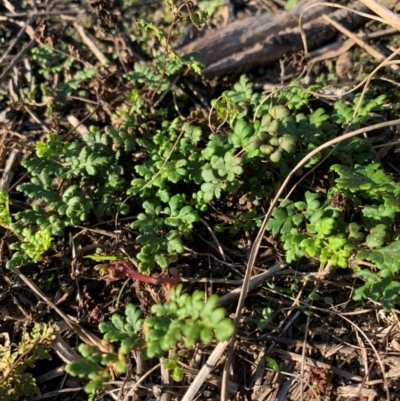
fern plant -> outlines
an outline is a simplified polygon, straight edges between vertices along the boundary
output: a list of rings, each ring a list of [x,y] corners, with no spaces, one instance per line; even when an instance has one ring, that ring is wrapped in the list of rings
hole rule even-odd
[[[272,191],[271,180],[275,170],[284,175],[307,153],[325,140],[335,136],[339,126],[347,122],[348,113],[332,116],[320,108],[308,115],[295,108],[296,101],[308,106],[309,94],[296,86],[279,94],[273,104],[265,104],[260,107],[261,95],[254,92],[252,85],[244,75],[232,90],[226,92],[214,105],[221,118],[229,103],[229,116],[223,135],[215,133],[205,135],[204,126],[177,118],[167,121],[168,110],[160,108],[154,113],[148,108],[136,88],[130,92],[130,105],[118,110],[118,124],[103,130],[93,127],[79,139],[67,142],[60,136],[53,135],[38,143],[36,156],[22,162],[30,174],[30,180],[17,188],[35,202],[32,208],[17,214],[10,228],[21,236],[29,228],[30,237],[50,232],[52,236],[45,242],[49,245],[55,236],[62,236],[64,228],[88,221],[90,214],[99,219],[119,213],[126,214],[131,210],[140,210],[130,228],[140,231],[136,241],[140,247],[138,254],[139,270],[150,272],[157,266],[165,269],[183,253],[183,244],[202,213],[206,212],[211,202],[217,202],[228,196],[236,200],[240,206],[233,226],[219,225],[216,229],[236,232],[257,227],[263,199]],[[348,251],[335,240],[325,258],[330,258],[333,251],[343,266]],[[24,264],[33,259],[18,243],[15,248],[19,253],[11,260],[10,265]],[[382,98],[365,104],[363,113],[381,106]],[[151,128],[144,122],[151,117],[165,120],[156,128]],[[338,157],[352,157],[346,146],[354,147],[352,142],[336,152]],[[134,177],[129,184],[130,164],[125,161],[134,156]],[[323,155],[315,155],[305,168],[311,168]],[[249,110],[257,111],[257,117],[254,122],[248,117]],[[123,202],[127,195],[135,195],[134,202]],[[358,144],[358,151],[367,145],[364,138]],[[139,129],[144,136],[134,135]],[[323,247],[324,240],[316,246]]]
[[[154,304],[151,309],[154,314],[142,320],[142,311],[134,305],[128,304],[125,309],[125,317],[113,313],[111,321],[98,324],[103,337],[102,343],[107,352],[82,344],[78,348],[84,359],[70,363],[66,366],[66,370],[70,375],[90,379],[89,383],[85,387],[85,391],[91,395],[92,400],[96,392],[104,390],[104,382],[112,376],[109,370],[113,369],[119,373],[126,373],[131,349],[143,350],[144,356],[150,358],[163,356],[167,351],[174,350],[175,355],[178,356],[178,347],[192,348],[198,341],[209,345],[214,338],[218,341],[223,341],[229,338],[233,331],[233,321],[226,317],[226,310],[217,306],[218,298],[215,294],[204,301],[204,292],[196,291],[191,295],[182,292],[183,286],[181,284],[170,290],[170,301],[163,304]],[[167,360],[167,365],[173,370],[175,378],[182,377],[182,373],[176,363],[172,363],[173,356]],[[115,343],[118,347],[117,351],[114,347]]]
[[[63,235],[65,227],[79,224],[87,220],[89,213],[94,213],[98,219],[108,215],[118,209],[121,214],[128,213],[129,207],[122,204],[122,191],[124,187],[123,168],[118,162],[119,151],[117,147],[121,146],[132,151],[135,141],[124,133],[113,130],[106,130],[103,135],[95,130],[83,135],[83,142],[79,141],[65,142],[61,136],[54,135],[48,136],[47,141],[38,142],[36,156],[27,159],[22,162],[30,174],[30,182],[21,184],[17,189],[33,200],[34,205],[28,210],[16,214],[14,223],[9,224],[10,229],[23,239],[12,246],[17,251],[8,263],[8,267],[26,264],[31,260],[37,261],[42,253],[50,247],[53,237]]]
[[[400,299],[396,292],[399,286],[398,275],[400,266],[395,255],[400,243],[395,234],[394,227],[396,216],[400,211],[400,184],[396,182],[381,169],[378,163],[365,166],[357,165],[353,168],[338,164],[331,166],[331,170],[336,172],[339,176],[335,181],[335,186],[331,187],[327,198],[321,203],[319,194],[309,192],[305,192],[305,201],[286,201],[273,211],[272,217],[267,226],[272,233],[281,237],[288,264],[305,256],[318,259],[323,266],[329,262],[333,267],[353,267],[359,277],[367,282],[356,290],[354,299],[359,300],[370,296],[376,301],[380,300],[386,310],[390,310]],[[357,267],[364,259],[373,262],[377,268],[377,272]],[[348,207],[355,214],[359,223],[348,221]],[[345,200],[344,204],[336,206],[338,196]]]
[[[40,395],[40,391],[32,374],[26,371],[34,366],[39,359],[52,359],[48,351],[55,336],[54,330],[45,324],[35,323],[30,333],[26,332],[22,332],[22,338],[14,352],[8,347],[0,345],[0,398],[4,401],[15,401],[24,398]]]

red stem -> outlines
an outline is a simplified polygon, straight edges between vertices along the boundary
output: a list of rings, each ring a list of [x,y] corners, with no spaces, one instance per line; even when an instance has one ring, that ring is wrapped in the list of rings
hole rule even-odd
[[[164,284],[170,287],[175,287],[179,282],[179,273],[177,269],[173,268],[169,269],[169,273],[170,273],[172,277],[161,275],[157,277],[151,276],[147,276],[133,269],[129,262],[123,261],[117,261],[112,263],[110,275],[112,278],[117,279],[122,278],[127,276],[137,280],[143,282],[155,285]]]

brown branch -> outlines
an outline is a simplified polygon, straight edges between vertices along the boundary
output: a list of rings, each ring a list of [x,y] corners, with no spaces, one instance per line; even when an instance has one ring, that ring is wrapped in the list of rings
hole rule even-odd
[[[219,76],[234,72],[243,71],[277,61],[286,53],[294,53],[303,49],[303,43],[298,23],[300,14],[309,6],[317,2],[313,0],[301,1],[294,10],[275,16],[267,14],[257,17],[248,18],[230,25],[224,29],[212,32],[178,50],[185,52],[200,52],[199,59],[205,66],[204,74],[210,76]],[[307,39],[308,49],[314,49],[331,40],[337,35],[337,30],[330,24],[320,17],[324,14],[328,14],[336,21],[348,29],[354,29],[365,23],[366,17],[355,14],[347,10],[340,9],[332,13],[332,7],[317,6],[307,11],[302,18],[303,29]],[[364,12],[369,10],[364,6],[357,3],[350,8],[359,11]]]

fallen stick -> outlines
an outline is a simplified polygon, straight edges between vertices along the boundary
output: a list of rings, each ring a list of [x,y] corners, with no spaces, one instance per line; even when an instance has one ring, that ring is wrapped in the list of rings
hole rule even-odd
[[[208,375],[218,362],[219,363],[224,352],[230,341],[226,341],[218,344],[210,355],[207,361],[203,366],[189,387],[181,401],[191,401],[196,397],[197,393],[206,379]],[[264,283],[268,279],[276,275],[286,267],[285,263],[279,262],[265,272],[255,276],[250,279],[249,290],[251,290]],[[238,298],[242,290],[241,286],[230,292],[230,293],[220,297],[218,303],[219,306],[223,306],[228,304],[237,298]]]
[[[204,36],[187,44],[178,50],[187,53],[195,51],[200,53],[199,59],[206,67],[223,59],[239,52],[244,49],[250,48],[266,39],[267,37],[275,35],[286,29],[292,29],[297,27],[300,15],[306,8],[312,5],[317,4],[319,0],[302,0],[293,10],[276,15],[270,13],[266,13],[259,16],[251,17],[241,20],[237,20],[222,29],[214,30],[209,32]],[[331,12],[331,7],[313,7],[302,16],[305,23],[317,18],[323,14]]]
[[[304,9],[315,2],[309,1],[300,3],[294,11],[285,13],[273,18],[269,15],[258,17],[258,28],[254,28],[256,21],[252,18],[248,20],[246,31],[242,26],[247,20],[241,21],[239,25],[233,24],[220,32],[213,32],[179,50],[187,52],[199,51],[199,60],[205,65],[204,74],[209,77],[225,75],[234,72],[242,72],[277,61],[285,54],[292,54],[304,48],[300,29],[298,25],[298,17]],[[346,9],[342,9],[332,12],[330,7],[313,7],[305,13],[302,19],[304,33],[306,37],[309,50],[317,48],[333,39],[339,32],[329,23],[321,18],[322,14],[326,14],[346,28],[352,30],[364,24],[368,19],[364,16],[358,15]],[[349,8],[359,12],[368,12],[367,6],[356,3]],[[269,22],[264,23],[263,19],[270,18]]]

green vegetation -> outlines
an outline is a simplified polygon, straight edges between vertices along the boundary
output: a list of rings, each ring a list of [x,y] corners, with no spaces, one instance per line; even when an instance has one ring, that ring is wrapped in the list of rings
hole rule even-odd
[[[173,351],[174,356],[170,354],[166,367],[173,371],[172,377],[180,381],[183,377],[181,368],[171,361],[177,358],[177,346],[180,342],[188,349],[193,348],[196,343],[210,344],[214,338],[218,341],[223,341],[229,338],[233,331],[233,324],[231,319],[225,317],[226,309],[217,306],[218,298],[215,294],[204,301],[204,292],[196,291],[191,295],[182,293],[183,285],[179,284],[176,288],[171,289],[169,302],[153,305],[151,309],[154,315],[141,319],[142,311],[131,303],[125,307],[125,318],[117,314],[113,314],[110,322],[100,323],[99,329],[103,336],[102,344],[109,351],[107,352],[82,344],[78,348],[84,359],[66,365],[66,371],[73,376],[86,377],[90,379],[89,383],[85,386],[85,391],[90,394],[92,400],[96,391],[104,390],[104,382],[111,378],[110,369],[114,368],[119,373],[127,373],[128,359],[132,349],[144,349],[144,355],[148,358],[160,357],[167,351]],[[119,343],[119,348],[115,352],[112,346],[113,343]],[[139,334],[143,329],[143,336]]]
[[[136,90],[133,107],[120,113],[123,122],[119,128],[106,127],[103,132],[94,127],[78,139],[66,141],[59,135],[52,135],[37,144],[36,155],[24,161],[23,165],[30,174],[30,181],[20,185],[16,188],[36,203],[32,209],[18,213],[9,227],[25,239],[13,246],[17,251],[7,265],[16,266],[34,260],[49,248],[55,236],[61,236],[65,227],[77,225],[87,221],[93,212],[97,219],[118,214],[127,215],[131,209],[142,209],[130,227],[139,231],[136,241],[142,246],[136,257],[140,260],[139,269],[150,273],[157,265],[165,269],[183,253],[183,239],[189,235],[200,214],[207,212],[209,203],[227,196],[251,203],[252,208],[238,213],[238,221],[232,228],[235,232],[256,227],[254,217],[261,216],[260,201],[271,193],[270,179],[275,170],[284,176],[306,154],[325,141],[333,138],[340,129],[351,121],[355,129],[369,121],[369,110],[379,109],[384,101],[383,97],[365,103],[356,118],[350,119],[358,100],[350,106],[337,102],[331,115],[321,108],[308,115],[298,110],[299,104],[305,107],[309,102],[308,93],[299,89],[296,82],[290,90],[274,94],[281,104],[259,106],[261,102],[261,95],[253,92],[252,84],[244,77],[214,105],[221,117],[228,119],[224,135],[212,133],[205,137],[203,128],[178,118],[164,122],[155,130],[148,129],[144,138],[130,136],[129,131],[136,126],[131,120],[133,110],[145,119],[148,115]],[[312,257],[320,254],[323,265],[332,257],[335,265],[347,267],[348,247],[338,236],[332,236],[334,220],[340,214],[328,205],[328,200],[321,206],[313,194],[306,195],[306,202],[288,203],[283,210],[276,210],[268,227],[275,234],[285,234],[284,242],[289,262],[307,254]],[[348,160],[349,164],[370,160],[366,141],[360,137],[343,142],[334,153],[337,158]],[[317,236],[306,239],[290,231],[290,224],[299,225],[306,218],[314,225],[308,227],[308,232]],[[138,177],[129,182],[126,178],[126,161],[134,151],[144,156],[135,161],[134,169]],[[309,169],[325,155],[321,153],[305,166]],[[138,205],[123,201],[127,195],[135,195]],[[252,122],[249,117],[256,109],[259,117]],[[297,243],[301,237],[303,242],[299,249]],[[227,229],[225,225],[218,225],[219,230]],[[322,254],[318,249],[324,248],[329,244]],[[222,115],[229,109],[229,116]],[[336,190],[343,191],[343,185]]]
[[[38,360],[43,359],[52,359],[48,351],[55,336],[54,330],[50,327],[44,324],[35,323],[30,333],[26,332],[22,332],[22,338],[14,352],[8,347],[0,345],[0,396],[2,401],[13,401],[18,400],[22,397],[30,397],[41,394],[37,386],[36,381],[32,374],[25,371],[33,367]]]
[[[28,203],[25,209],[14,209],[6,191],[0,191],[0,224],[14,236],[7,268],[32,265],[58,250],[66,232],[74,227],[118,222],[121,217],[131,218],[125,227],[134,239],[131,255],[138,263],[138,270],[148,276],[182,261],[185,248],[193,241],[202,220],[212,221],[211,213],[215,207],[229,214],[231,221],[213,223],[213,229],[233,241],[257,230],[277,184],[282,181],[305,155],[347,130],[358,129],[374,122],[374,113],[385,112],[385,96],[369,97],[322,103],[310,93],[320,88],[321,84],[304,87],[296,80],[267,97],[255,90],[251,77],[243,75],[211,103],[210,116],[205,115],[199,106],[192,107],[184,85],[177,86],[173,79],[180,75],[199,80],[202,69],[194,54],[180,54],[172,49],[170,42],[178,23],[205,24],[206,14],[202,11],[194,12],[187,3],[179,7],[168,1],[171,24],[166,33],[152,23],[139,20],[136,29],[146,61],[138,61],[120,78],[119,85],[125,89],[123,100],[103,120],[97,106],[89,102],[91,81],[105,79],[104,65],[90,66],[69,54],[66,42],[51,46],[36,45],[30,52],[38,74],[24,91],[24,103],[43,101],[47,117],[60,110],[71,96],[81,99],[88,113],[87,130],[50,133],[35,144],[35,151],[20,162],[27,176],[16,188],[16,196]],[[317,154],[297,173],[298,178],[320,165],[327,172],[318,190],[314,183],[308,183],[275,208],[266,229],[289,265],[312,259],[322,267],[346,268],[360,280],[352,298],[355,302],[370,298],[381,303],[387,312],[400,302],[400,240],[396,231],[400,209],[400,184],[373,159],[368,139],[355,136]],[[183,293],[183,285],[170,289],[170,301],[153,305],[149,317],[138,307],[127,303],[122,314],[112,313],[110,321],[99,323],[103,349],[82,344],[78,347],[83,359],[66,365],[68,374],[90,380],[84,389],[92,399],[114,372],[126,374],[132,350],[141,350],[146,358],[165,358],[165,365],[176,382],[184,378],[179,362],[183,350],[193,348],[196,343],[210,344],[214,341],[224,341],[232,335],[233,323],[225,309],[217,307],[219,297],[212,295],[206,301],[204,292]],[[54,337],[53,331],[44,325],[35,324],[31,334],[25,333],[15,353],[0,345],[0,394],[6,401],[39,394],[34,378],[26,371],[38,358],[49,358],[46,348]],[[257,328],[265,331],[275,311],[268,305],[263,308]],[[279,363],[268,355],[265,360],[268,369],[279,370]],[[69,78],[58,82],[54,77],[65,70]],[[150,53],[147,48],[156,39],[159,48]],[[110,261],[122,256],[114,255],[95,255]],[[218,7],[219,1],[203,5],[212,11]],[[320,296],[313,291],[308,298],[319,302]],[[50,89],[46,82],[52,78],[57,83]],[[334,299],[324,296],[325,305],[330,305]],[[294,295],[293,285],[287,292]]]
[[[396,253],[400,248],[400,243],[394,231],[396,213],[400,211],[399,195],[400,191],[400,184],[393,181],[380,167],[378,163],[371,163],[365,166],[356,165],[352,168],[337,164],[331,166],[331,170],[339,175],[334,184],[329,190],[327,198],[322,202],[318,193],[305,192],[305,201],[285,201],[275,210],[267,228],[275,234],[280,234],[288,264],[305,256],[319,259],[321,264],[344,268],[351,266],[360,278],[366,280],[366,284],[355,290],[354,300],[370,297],[377,301],[381,301],[385,309],[389,310],[400,301],[399,294],[400,283],[396,279],[400,266]],[[358,261],[367,260],[374,263],[378,270],[374,272],[369,269],[360,269]]]

